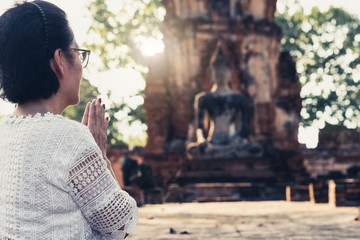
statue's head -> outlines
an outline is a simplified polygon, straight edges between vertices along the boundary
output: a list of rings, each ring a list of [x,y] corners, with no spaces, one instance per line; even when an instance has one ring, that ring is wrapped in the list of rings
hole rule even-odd
[[[231,67],[230,63],[228,59],[224,53],[221,47],[218,47],[216,52],[212,59],[210,67],[211,78],[213,82],[219,85],[223,85],[228,84],[231,82]]]

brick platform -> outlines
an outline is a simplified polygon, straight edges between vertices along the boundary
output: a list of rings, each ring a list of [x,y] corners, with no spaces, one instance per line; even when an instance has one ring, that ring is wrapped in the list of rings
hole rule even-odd
[[[188,184],[185,186],[174,184],[170,186],[168,191],[164,198],[164,202],[200,202],[223,201],[249,201],[272,200],[285,200],[285,186],[283,185],[260,183],[206,183]]]

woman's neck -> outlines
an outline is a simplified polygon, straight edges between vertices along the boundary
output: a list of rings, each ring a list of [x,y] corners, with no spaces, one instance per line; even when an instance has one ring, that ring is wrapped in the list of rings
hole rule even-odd
[[[59,104],[51,98],[49,99],[43,100],[45,99],[29,101],[25,103],[21,104],[18,104],[11,116],[22,116],[24,117],[29,115],[34,116],[39,113],[43,115],[48,112],[55,114],[61,114],[65,108],[61,107],[61,105]]]

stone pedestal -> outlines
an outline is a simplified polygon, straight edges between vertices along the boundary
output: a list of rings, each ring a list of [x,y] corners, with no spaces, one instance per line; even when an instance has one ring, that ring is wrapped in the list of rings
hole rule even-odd
[[[191,160],[183,161],[177,180],[178,184],[183,184],[201,182],[271,182],[273,183],[284,177],[284,171],[277,171],[275,162],[267,158],[250,158],[236,159],[231,159]]]

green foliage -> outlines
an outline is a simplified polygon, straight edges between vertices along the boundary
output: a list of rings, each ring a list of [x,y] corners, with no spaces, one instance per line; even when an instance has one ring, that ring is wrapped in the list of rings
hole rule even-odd
[[[82,79],[80,87],[80,101],[78,105],[70,106],[63,112],[63,116],[76,121],[81,122],[87,103],[98,97],[100,93],[96,87],[91,85],[87,79]],[[121,140],[123,136],[119,132],[116,124],[118,120],[114,115],[119,110],[119,106],[116,106],[116,104],[111,104],[111,106],[107,107],[106,111],[110,118],[108,128],[108,144],[115,145],[126,145],[125,142]]]
[[[141,46],[143,42],[153,39],[159,40],[162,36],[159,28],[161,21],[161,0],[124,0],[115,2],[122,7],[116,10],[109,5],[112,1],[100,0],[93,0],[88,6],[89,12],[93,18],[93,22],[88,31],[89,40],[85,45],[94,52],[94,55],[100,56],[102,64],[98,69],[106,71],[111,68],[133,68],[143,74],[146,72],[145,59],[141,52]],[[118,103],[113,102],[107,110],[110,117],[108,138],[111,145],[121,145],[125,144],[117,125],[123,120],[115,116],[118,112],[126,112],[129,126],[136,121],[139,121],[145,125],[145,113],[142,105],[132,108],[124,100]],[[130,144],[137,144],[144,145],[142,140],[134,137],[128,140]],[[140,92],[136,96],[144,94]],[[111,94],[108,92],[109,100]]]
[[[140,50],[142,42],[147,39],[158,39],[162,36],[159,29],[161,18],[159,10],[161,5],[161,0],[126,0],[120,1],[116,4],[122,5],[118,12],[109,8],[106,0],[93,0],[88,7],[92,16],[94,17],[93,22],[89,30],[89,35],[100,41],[87,42],[88,47],[93,50],[96,54],[100,56],[103,64],[102,69],[106,70],[112,67],[129,67],[134,68],[144,74],[145,60]]]
[[[297,11],[293,14],[289,12],[289,7],[288,5],[283,13],[278,13],[276,17],[276,23],[283,29],[282,48],[290,52],[297,62],[297,69],[302,86],[303,108],[301,113],[302,119],[302,125],[307,126],[316,123],[323,125],[326,121],[334,124],[352,127],[359,126],[357,119],[360,117],[359,104],[360,90],[359,92],[360,76],[360,23],[359,18],[348,13],[342,9],[331,7],[325,12],[321,12],[317,7],[313,8],[310,14],[306,15],[297,1]]]
[[[146,144],[147,139],[145,139],[147,138],[143,139],[138,136],[130,136],[128,141],[129,143],[129,145],[134,146],[145,146]]]
[[[108,115],[110,116],[108,124],[108,143],[109,145],[118,146],[123,146],[127,145],[122,139],[124,138],[123,137],[118,128],[119,119],[117,118],[115,114],[122,110],[126,105],[127,104],[121,103],[122,104],[117,104],[113,102],[113,104],[112,102],[107,110]],[[110,95],[110,94],[111,93],[107,94]]]
[[[119,130],[118,125],[120,122],[125,123],[115,115],[120,112],[127,113],[127,123],[126,124],[130,125],[136,121],[140,121],[140,123],[144,124],[146,123],[145,114],[142,104],[132,108],[127,104],[125,99],[123,99],[118,103],[112,102],[107,112],[111,116],[109,121],[109,125],[108,129],[109,129],[108,135],[109,145],[123,145],[142,146],[146,145],[142,139],[138,137],[134,137],[130,136],[126,143],[122,140],[123,138]],[[111,91],[108,91],[108,97],[110,100]]]
[[[130,112],[129,110],[128,116],[132,117],[131,118],[129,121],[130,124],[136,121],[139,121],[144,124],[146,123],[146,117],[145,112],[143,108],[143,105],[138,105],[137,107],[133,109],[134,108],[129,108]]]
[[[93,101],[91,100],[96,99],[99,94],[99,92],[97,88],[91,85],[89,81],[88,80],[83,78],[80,87],[80,101],[78,105],[70,106],[63,112],[63,116],[76,121],[81,122],[87,103]]]

